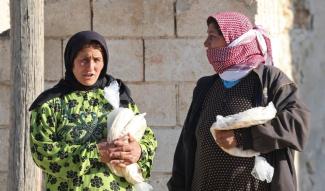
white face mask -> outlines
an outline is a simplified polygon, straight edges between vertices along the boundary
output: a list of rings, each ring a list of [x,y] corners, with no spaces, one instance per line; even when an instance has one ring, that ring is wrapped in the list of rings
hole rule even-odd
[[[248,75],[248,73],[253,69],[251,68],[244,70],[227,70],[222,73],[219,74],[220,78],[227,81],[235,81],[241,79],[246,76]]]

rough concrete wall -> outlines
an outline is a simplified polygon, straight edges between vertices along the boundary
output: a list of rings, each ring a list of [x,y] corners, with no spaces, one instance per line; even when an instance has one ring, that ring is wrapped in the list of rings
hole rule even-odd
[[[324,78],[325,68],[324,54],[325,44],[324,36],[325,30],[325,25],[324,21],[325,15],[325,1],[317,0],[293,0],[293,10],[295,15],[294,20],[294,27],[290,34],[291,40],[291,47],[293,62],[293,66],[296,82],[300,85],[302,94],[311,110],[311,129],[309,141],[305,150],[300,156],[300,187],[302,191],[323,191],[325,186],[325,180],[324,176],[325,168],[324,162],[325,156],[325,130],[324,126],[325,122],[325,117],[324,113],[325,103],[323,97],[325,94],[325,87],[323,82]]]
[[[149,124],[154,130],[159,142],[156,158],[154,164],[151,182],[156,190],[167,190],[165,185],[170,175],[173,155],[176,143],[191,100],[192,91],[196,81],[199,77],[213,73],[206,58],[203,43],[206,33],[206,18],[209,13],[225,10],[233,10],[242,12],[258,23],[263,25],[270,31],[272,39],[276,65],[283,70],[292,78],[298,81],[302,81],[302,93],[313,110],[321,102],[320,96],[324,88],[315,89],[312,81],[307,79],[317,79],[322,73],[319,51],[311,54],[310,47],[314,47],[315,40],[306,45],[303,39],[310,37],[311,29],[294,31],[292,27],[295,19],[293,1],[283,0],[279,1],[231,0],[121,0],[45,0],[45,84],[46,88],[52,87],[64,74],[63,51],[68,38],[77,31],[93,29],[106,37],[110,52],[109,73],[126,81],[132,90],[132,94],[141,111],[148,113],[147,117]],[[5,153],[0,156],[0,191],[5,190],[7,170],[7,164],[9,121],[8,111],[10,107],[8,103],[10,96],[10,66],[9,37],[0,37],[0,113],[0,153]],[[316,154],[322,150],[306,152],[302,156],[302,171],[307,177],[302,177],[302,182],[307,181],[307,185],[315,184],[319,185],[319,181],[315,177],[321,168],[324,172],[325,165],[320,166],[320,160]],[[321,125],[324,120],[321,115],[320,108],[312,124],[318,124],[313,133],[321,132]],[[310,148],[319,148],[324,141],[319,133],[315,143],[307,145]],[[321,5],[321,0],[308,1],[314,3],[314,9],[321,17]],[[314,97],[318,97],[318,102],[308,97],[306,92],[312,93]],[[312,63],[319,67],[307,67],[305,61]],[[313,34],[320,37],[321,32],[314,32]],[[310,190],[310,186],[300,190]],[[324,48],[318,45],[318,49]],[[150,95],[144,93],[150,91]],[[319,26],[321,31],[324,27]]]

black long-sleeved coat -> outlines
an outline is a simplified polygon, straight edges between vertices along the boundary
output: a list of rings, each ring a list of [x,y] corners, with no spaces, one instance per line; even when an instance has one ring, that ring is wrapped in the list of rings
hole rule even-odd
[[[294,164],[294,150],[301,151],[305,144],[308,136],[309,128],[309,111],[299,97],[297,87],[285,74],[278,69],[272,66],[261,65],[261,66],[253,70],[260,79],[260,88],[256,96],[257,102],[261,106],[266,106],[268,102],[272,101],[277,109],[277,114],[275,118],[265,124],[251,127],[251,135],[252,139],[250,145],[242,145],[247,149],[249,148],[265,154],[268,161],[274,168],[274,175],[271,184],[271,191],[293,191],[297,190],[297,185]],[[193,178],[196,143],[195,131],[200,115],[201,108],[206,94],[216,79],[220,76],[216,74],[215,75],[204,77],[199,80],[194,90],[192,102],[189,110],[176,148],[173,165],[172,176],[167,184],[170,191],[187,191],[191,190],[192,176]]]

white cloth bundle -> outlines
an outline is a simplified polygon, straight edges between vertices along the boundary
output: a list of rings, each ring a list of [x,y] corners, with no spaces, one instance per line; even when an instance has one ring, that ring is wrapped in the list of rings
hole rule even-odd
[[[109,86],[104,88],[104,93],[105,97],[113,107],[115,109],[109,113],[107,117],[107,129],[108,127],[107,141],[110,142],[120,137],[129,133],[139,142],[143,135],[147,126],[146,121],[144,117],[146,113],[135,115],[133,111],[127,108],[119,108],[119,87],[117,82],[113,81]],[[148,191],[153,190],[152,186],[144,181],[141,170],[138,164],[135,163],[128,165],[124,168],[108,163],[107,164],[109,168],[114,174],[118,176],[123,177],[130,183],[134,185],[136,191]]]
[[[273,103],[271,101],[267,107],[258,107],[254,108],[232,115],[224,117],[219,115],[216,118],[216,122],[211,126],[210,131],[216,141],[215,130],[230,130],[242,128],[247,128],[256,125],[264,124],[274,118],[276,114],[276,110]],[[254,168],[251,173],[254,177],[262,181],[266,180],[269,183],[272,179],[274,171],[274,168],[266,162],[265,158],[258,156],[260,153],[253,150],[243,150],[243,148],[237,147],[232,148],[228,149],[224,148],[219,145],[220,148],[227,153],[233,156],[242,157],[255,157],[255,164]]]

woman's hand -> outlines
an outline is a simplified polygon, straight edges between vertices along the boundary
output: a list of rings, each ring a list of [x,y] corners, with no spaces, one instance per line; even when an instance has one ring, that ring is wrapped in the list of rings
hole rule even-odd
[[[215,135],[217,144],[222,147],[226,149],[229,149],[237,146],[237,143],[234,132],[233,130],[216,130],[214,131]]]
[[[130,164],[135,163],[138,161],[141,155],[141,148],[139,144],[134,138],[134,137],[129,134],[126,135],[121,137],[115,140],[111,143],[109,143],[105,141],[99,143],[98,146],[99,151],[100,155],[100,161],[104,163],[109,163],[124,167]]]
[[[110,154],[109,156],[111,160],[111,164],[114,164],[119,166],[124,167],[130,164],[135,163],[138,161],[141,155],[141,148],[139,144],[132,135],[128,134],[127,135],[123,137],[113,141],[113,142],[115,146],[114,148],[109,148],[109,152]],[[125,141],[126,138],[129,141]]]
[[[109,163],[111,161],[110,156],[109,148],[110,150],[110,148],[114,148],[116,146],[112,143],[108,143],[106,140],[102,140],[101,142],[97,144],[97,147],[99,151],[100,158],[100,162],[107,163]]]
[[[113,152],[116,148],[116,144],[115,146],[114,141],[123,142],[128,142],[129,140],[129,136],[127,135],[119,138],[110,143],[105,140],[105,139],[101,141],[101,142],[97,144],[97,146],[99,150],[100,157],[100,161],[104,163],[108,163],[114,158],[111,158],[111,152]]]

